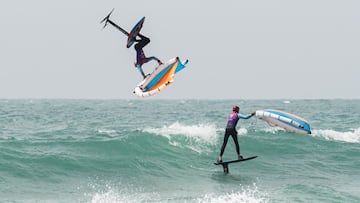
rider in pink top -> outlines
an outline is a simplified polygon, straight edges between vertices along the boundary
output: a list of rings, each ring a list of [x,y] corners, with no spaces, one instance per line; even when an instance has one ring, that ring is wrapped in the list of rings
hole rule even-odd
[[[255,115],[255,112],[251,113],[252,114],[244,115],[239,113],[240,108],[238,106],[234,106],[233,108],[233,112],[229,115],[227,124],[225,132],[224,139],[221,149],[220,154],[218,160],[218,162],[222,162],[222,157],[226,146],[228,141],[229,136],[231,135],[234,141],[236,148],[236,150],[238,157],[239,160],[244,158],[240,155],[240,147],[238,141],[236,127],[239,119],[248,119]]]

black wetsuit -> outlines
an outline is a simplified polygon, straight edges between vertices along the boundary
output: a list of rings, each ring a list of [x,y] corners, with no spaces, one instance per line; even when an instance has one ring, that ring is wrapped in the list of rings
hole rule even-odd
[[[229,136],[231,135],[234,141],[236,147],[236,151],[239,156],[240,154],[240,147],[238,141],[238,133],[236,130],[236,126],[240,118],[244,119],[248,119],[253,116],[252,115],[252,114],[247,115],[243,115],[235,112],[233,112],[229,115],[224,137],[224,139],[223,144],[221,148],[220,156],[224,155],[223,154],[228,141]]]
[[[231,135],[234,141],[236,147],[236,151],[239,156],[240,154],[240,147],[238,142],[238,138],[237,136],[238,134],[235,128],[226,128],[224,138],[223,144],[221,148],[220,156],[224,155],[223,154],[228,141],[229,136]]]
[[[144,52],[143,49],[150,41],[150,39],[144,36],[139,33],[138,36],[142,39],[138,40],[136,41],[138,41],[135,45],[134,47],[136,51],[137,56],[136,57],[136,66],[144,78],[145,78],[145,75],[142,69],[142,65],[152,60],[156,60],[160,65],[161,61],[159,59],[153,56],[149,57],[146,57]]]
[[[149,42],[150,44],[150,39],[140,34],[137,35],[141,38],[137,43],[136,43],[134,47],[136,51],[137,55],[137,61],[136,63],[140,65],[144,65],[143,64],[148,62],[152,60],[158,60],[156,61],[160,62],[160,60],[154,56],[150,57],[147,58],[144,53],[143,49]]]

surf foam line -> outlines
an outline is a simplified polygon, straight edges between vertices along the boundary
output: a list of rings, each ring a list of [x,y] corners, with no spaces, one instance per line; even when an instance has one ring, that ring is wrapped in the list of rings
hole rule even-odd
[[[84,196],[91,199],[88,203],[112,203],[125,202],[130,203],[147,202],[159,199],[160,196],[156,193],[147,193],[143,191],[144,190],[139,188],[135,189],[130,189],[126,186],[120,189],[118,187],[112,186],[108,184],[105,184],[105,186],[102,186],[94,184],[95,185],[91,185],[91,187],[93,191],[89,193],[85,193]]]
[[[352,131],[342,132],[337,131],[329,129],[323,130],[314,130],[312,136],[317,137],[321,137],[327,139],[325,140],[330,140],[346,142],[351,143],[360,143],[360,128],[357,128]]]
[[[217,130],[214,124],[205,124],[189,125],[185,125],[178,122],[168,125],[166,125],[160,128],[146,128],[142,131],[155,134],[163,136],[169,139],[173,136],[180,135],[193,139],[198,142],[209,144],[215,144],[217,139]]]
[[[265,203],[270,202],[266,194],[261,193],[258,189],[258,188],[255,183],[253,186],[249,186],[245,188],[243,187],[242,191],[238,191],[234,192],[234,191],[228,193],[224,193],[224,194],[219,196],[218,194],[206,194],[206,195],[202,197],[197,199],[197,202],[203,203],[236,203],[240,202],[247,203]]]

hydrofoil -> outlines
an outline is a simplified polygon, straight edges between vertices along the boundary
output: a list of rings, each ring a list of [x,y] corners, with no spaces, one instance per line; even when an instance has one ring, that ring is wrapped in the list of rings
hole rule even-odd
[[[240,162],[251,160],[257,158],[257,156],[254,156],[250,157],[241,159],[228,161],[219,162],[213,163],[216,165],[222,165],[223,167],[224,173],[229,173],[229,169],[228,165],[231,163],[235,163]]]

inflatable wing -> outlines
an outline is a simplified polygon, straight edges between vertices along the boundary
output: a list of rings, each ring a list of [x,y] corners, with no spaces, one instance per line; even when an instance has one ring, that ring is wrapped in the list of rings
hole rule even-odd
[[[296,115],[284,111],[268,109],[266,110],[257,110],[255,116],[258,118],[267,122],[271,125],[273,126],[277,126],[282,128],[289,132],[292,132],[302,134],[311,134],[311,131],[310,126],[307,120]]]
[[[138,96],[143,97],[151,96],[156,94],[163,90],[174,81],[174,78],[175,74],[184,68],[188,62],[188,60],[186,60],[183,64],[178,57],[177,57],[170,60],[166,63],[161,65],[158,67],[149,75],[142,81],[138,84],[138,86],[134,89],[134,93]]]

